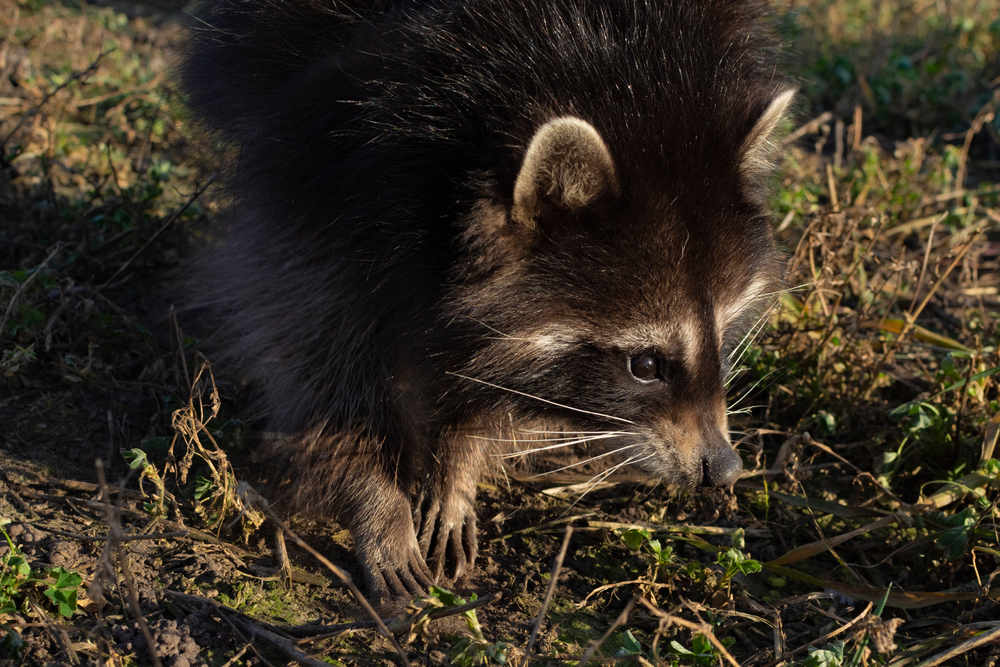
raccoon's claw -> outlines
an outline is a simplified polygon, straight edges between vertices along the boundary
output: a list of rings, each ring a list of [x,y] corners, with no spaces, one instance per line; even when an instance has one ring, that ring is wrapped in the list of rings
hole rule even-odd
[[[379,603],[389,600],[406,599],[425,596],[429,588],[433,583],[433,577],[423,558],[414,546],[407,553],[402,563],[390,564],[378,569],[368,568],[367,576],[370,590]]]
[[[359,522],[352,531],[357,551],[369,592],[378,604],[425,596],[433,582],[433,576],[418,546],[408,500],[397,506],[393,514],[378,521]]]
[[[435,581],[457,581],[473,569],[478,550],[476,518],[472,502],[464,499],[454,499],[450,502],[443,503],[438,499],[433,499],[428,503],[427,508],[420,517],[420,533],[418,542],[421,554],[432,568]]]

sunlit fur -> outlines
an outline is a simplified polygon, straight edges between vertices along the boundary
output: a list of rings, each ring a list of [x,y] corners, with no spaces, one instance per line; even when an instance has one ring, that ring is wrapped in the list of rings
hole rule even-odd
[[[192,108],[239,152],[227,184],[234,199],[227,241],[197,262],[193,292],[221,317],[220,346],[260,390],[270,429],[291,435],[272,451],[279,485],[294,508],[337,515],[352,529],[370,584],[397,592],[396,579],[422,581],[422,559],[474,558],[475,516],[470,507],[479,475],[514,445],[496,426],[560,419],[579,431],[628,433],[598,441],[617,451],[606,471],[627,461],[671,482],[689,485],[701,480],[706,452],[728,449],[723,382],[728,358],[760,313],[751,307],[758,293],[770,292],[779,272],[759,180],[778,115],[771,102],[786,100],[761,15],[764,2],[724,0],[476,0],[221,0],[198,12],[183,78]],[[575,162],[558,164],[566,179],[527,193],[515,217],[515,183],[542,185],[525,156],[540,128],[560,117],[576,130],[547,143],[536,164],[550,165],[571,153]],[[651,348],[672,362],[666,381],[642,386],[628,374],[628,357]]]

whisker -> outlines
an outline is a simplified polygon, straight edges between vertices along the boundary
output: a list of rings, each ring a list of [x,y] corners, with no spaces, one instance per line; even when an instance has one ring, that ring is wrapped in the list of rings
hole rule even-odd
[[[628,431],[550,431],[526,429],[522,429],[517,432],[520,433],[529,433],[541,435],[560,433],[571,435],[600,435],[613,433],[617,435],[634,435]]]
[[[585,435],[592,435],[595,437],[612,437],[628,435],[633,435],[629,432],[622,432],[609,431],[605,432],[568,432],[575,434],[565,437],[528,439],[526,438],[498,438],[480,435],[469,435],[468,437],[472,439],[483,440],[495,442],[511,442],[515,443],[522,442],[552,442],[570,440],[579,440],[576,434]],[[582,438],[586,440],[591,438]]]
[[[813,286],[814,282],[806,282],[792,287],[784,288],[770,292],[761,294],[753,298],[753,300],[757,300],[769,297],[774,297],[793,292],[802,291]]]
[[[574,507],[578,503],[591,491],[599,484],[612,474],[625,465],[640,463],[654,456],[652,453],[642,456],[641,453],[632,456],[593,477],[579,497],[574,501],[570,508]]]
[[[761,332],[767,319],[777,306],[777,301],[766,308],[733,350],[729,356],[730,367],[736,369],[749,347]],[[800,291],[811,287],[813,283],[803,283],[799,285],[759,295],[753,300],[775,297],[796,291]],[[724,386],[728,386],[734,376],[730,375],[724,382]]]
[[[759,409],[767,406],[759,404],[755,405],[748,406],[734,410],[727,410],[727,415],[747,414],[751,413],[755,409]]]
[[[587,442],[604,439],[606,439],[613,436],[597,436],[599,437],[581,439],[549,445],[511,453],[500,454],[498,458],[509,459],[528,455],[539,452],[552,450]]]
[[[541,477],[566,470],[589,463],[638,446],[638,442],[629,445],[576,462],[558,468],[533,475],[532,479]]]
[[[776,371],[773,369],[766,373],[741,394],[736,400],[729,404],[727,411],[735,410],[737,407],[769,377]]]
[[[634,421],[597,412],[585,410],[573,407],[516,390],[500,386],[490,382],[446,370],[447,374],[491,387],[497,389],[536,400],[548,404],[580,413],[604,418],[620,422],[634,425]]]
[[[728,388],[733,382],[744,374],[750,369],[746,366],[731,367],[723,383],[723,388]]]
[[[739,342],[730,354],[728,359],[731,367],[736,367],[741,360],[746,351],[763,329],[769,316],[775,307],[772,306],[765,309]]]

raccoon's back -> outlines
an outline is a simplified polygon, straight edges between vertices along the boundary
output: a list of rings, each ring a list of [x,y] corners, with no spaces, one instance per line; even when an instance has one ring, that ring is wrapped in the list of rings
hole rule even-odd
[[[555,115],[574,114],[596,124],[614,154],[625,156],[637,175],[654,166],[687,177],[694,167],[731,164],[744,136],[776,91],[770,44],[759,0],[625,0],[609,3],[584,0],[256,0],[224,0],[210,4],[198,19],[182,74],[192,108],[243,151],[239,189],[252,198],[264,188],[272,198],[297,205],[334,190],[347,197],[382,171],[378,187],[393,187],[401,180],[418,185],[412,194],[427,192],[421,180],[460,182],[465,174],[485,171],[496,177],[498,195],[509,193],[524,148],[538,126]]]
[[[230,239],[198,271],[204,302],[223,311],[231,348],[266,389],[272,416],[289,429],[317,422],[386,421],[377,416],[393,411],[388,381],[400,359],[426,357],[428,336],[437,350],[449,347],[454,317],[447,300],[449,285],[467,279],[463,224],[478,201],[509,207],[521,159],[537,127],[559,115],[575,115],[595,125],[616,158],[625,191],[658,193],[664,173],[675,181],[670,188],[692,208],[713,200],[713,188],[728,187],[716,176],[733,172],[743,140],[780,85],[769,61],[769,40],[759,24],[762,2],[725,0],[477,0],[219,0],[200,14],[182,75],[192,108],[238,149],[239,159],[228,180],[236,205]]]
[[[238,142],[260,134],[261,127],[293,111],[286,103],[300,84],[296,77],[327,61],[334,70],[338,60],[354,52],[353,42],[374,20],[401,4],[400,0],[223,0],[203,4],[192,23],[191,36],[181,74],[190,105],[213,127]]]

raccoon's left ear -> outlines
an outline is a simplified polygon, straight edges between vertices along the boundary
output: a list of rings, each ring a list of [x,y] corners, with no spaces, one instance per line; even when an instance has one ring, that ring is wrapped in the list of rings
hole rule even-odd
[[[785,115],[797,89],[792,88],[780,92],[770,103],[756,123],[745,140],[741,152],[741,171],[745,177],[752,178],[769,169],[771,155],[774,148],[773,139],[777,125]]]
[[[609,150],[597,130],[590,123],[575,117],[562,117],[547,122],[537,130],[527,149],[515,183],[511,216],[516,223],[532,228],[550,207],[572,212],[584,209],[606,195],[618,195],[619,187],[615,166]]]

